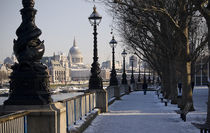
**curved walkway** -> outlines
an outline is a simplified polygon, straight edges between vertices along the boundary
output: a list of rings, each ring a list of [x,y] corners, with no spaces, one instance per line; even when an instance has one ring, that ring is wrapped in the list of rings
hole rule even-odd
[[[111,105],[109,107],[109,112],[100,114],[83,133],[155,133],[197,133],[200,131],[190,124],[193,122],[204,122],[206,117],[206,105],[208,90],[206,89],[195,89],[194,92],[194,104],[197,111],[192,112],[187,115],[187,122],[183,122],[179,117],[180,116],[173,112],[178,109],[176,105],[169,104],[166,108],[160,101],[155,94],[155,92],[147,92],[147,95],[143,95],[143,92],[133,92],[128,95],[123,96],[120,100],[116,101]]]

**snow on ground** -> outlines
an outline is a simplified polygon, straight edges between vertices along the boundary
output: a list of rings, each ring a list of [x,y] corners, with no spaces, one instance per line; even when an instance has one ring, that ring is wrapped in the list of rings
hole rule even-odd
[[[207,106],[206,103],[207,101],[208,91],[207,87],[204,88],[195,88],[193,96],[194,104],[196,111],[190,112],[187,116],[187,121],[185,122],[181,120],[179,115],[174,112],[174,110],[178,110],[177,106],[169,104],[166,108],[163,103],[162,104],[155,94],[155,92],[147,92],[147,95],[143,95],[143,92],[133,92],[129,95],[125,95],[119,101],[115,101],[112,105],[109,106],[109,113],[103,113],[96,117],[96,118],[91,124],[83,133],[155,133],[197,133],[200,131],[194,127],[190,122],[198,122],[202,123],[205,122]]]

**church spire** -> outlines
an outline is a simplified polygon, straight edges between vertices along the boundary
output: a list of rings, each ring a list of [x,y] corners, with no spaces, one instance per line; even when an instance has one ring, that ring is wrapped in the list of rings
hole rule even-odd
[[[76,41],[74,36],[73,46],[76,47]]]

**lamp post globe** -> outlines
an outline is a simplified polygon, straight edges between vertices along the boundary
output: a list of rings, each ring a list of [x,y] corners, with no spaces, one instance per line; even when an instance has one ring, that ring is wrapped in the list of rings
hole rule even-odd
[[[116,76],[117,76],[115,68],[115,47],[117,46],[117,42],[114,37],[115,36],[113,36],[111,41],[109,43],[112,49],[112,70],[110,76],[110,86],[114,86],[118,85],[118,81]]]
[[[94,41],[93,58],[93,62],[91,66],[91,75],[89,81],[89,89],[103,89],[102,79],[100,75],[100,71],[101,72],[99,65],[100,66],[98,62],[98,58],[97,43],[97,27],[100,23],[102,18],[98,13],[96,10],[96,8],[94,5],[93,10],[93,11],[89,18],[88,18],[90,23],[93,27],[94,32],[93,33],[94,37]]]
[[[127,79],[126,78],[127,76],[125,72],[125,58],[127,55],[126,50],[125,52],[125,48],[121,54],[123,58],[123,69],[122,80],[122,84],[126,85],[127,83]]]
[[[132,69],[131,78],[130,83],[133,84],[135,83],[134,75],[133,66],[134,60],[134,56],[131,56],[130,61],[131,59]]]

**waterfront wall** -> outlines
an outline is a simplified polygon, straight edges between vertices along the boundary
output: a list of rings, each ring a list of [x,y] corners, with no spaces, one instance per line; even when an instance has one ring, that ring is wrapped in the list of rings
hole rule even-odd
[[[110,104],[119,97],[125,94],[125,90],[124,87],[118,86],[108,87],[104,90],[93,90],[77,96],[50,104],[51,105],[41,105],[17,106],[13,105],[7,106],[0,106],[0,114],[10,114],[8,115],[3,115],[0,119],[0,133],[64,133],[77,132],[81,132],[89,125],[91,120],[96,117],[99,112],[108,112],[108,103]],[[19,110],[23,110],[25,112],[17,114]],[[98,111],[93,111],[95,109]],[[81,125],[81,120],[83,122]]]

